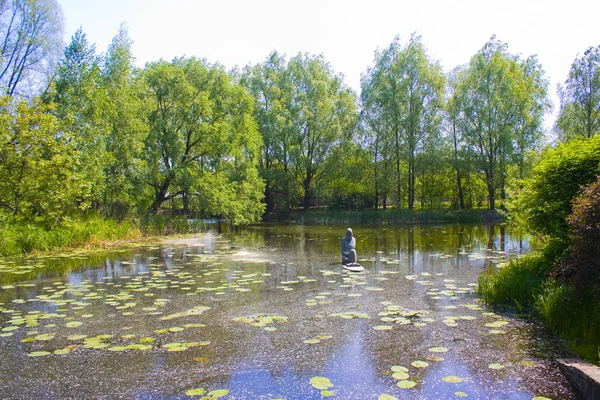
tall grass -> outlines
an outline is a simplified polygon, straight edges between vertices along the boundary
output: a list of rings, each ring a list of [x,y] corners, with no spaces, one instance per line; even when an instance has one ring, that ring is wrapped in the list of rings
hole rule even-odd
[[[487,222],[491,220],[500,220],[498,214],[484,210],[418,210],[396,209],[382,210],[343,211],[335,210],[300,212],[293,213],[289,218],[299,223],[306,224],[378,224],[382,223],[397,224],[449,223],[476,223]]]
[[[529,255],[521,259],[512,260],[500,269],[491,269],[479,277],[478,293],[487,305],[505,305],[515,307],[521,310],[525,308],[536,313],[543,318],[547,325],[564,340],[571,349],[582,358],[592,362],[598,362],[600,355],[600,296],[591,289],[576,293],[571,284],[558,282],[548,279],[548,273],[553,265],[552,261],[556,256],[549,251],[543,254]]]
[[[572,284],[563,284],[552,281],[545,285],[535,304],[535,309],[544,319],[549,327],[557,333],[569,346],[575,352],[582,358],[588,361],[598,363],[600,356],[600,297],[590,288],[577,293]]]
[[[41,221],[27,222],[12,221],[0,226],[0,255],[15,255],[37,251],[46,251],[66,247],[86,246],[93,247],[101,246],[107,242],[113,242],[119,240],[129,240],[141,237],[141,232],[135,223],[128,221],[120,222],[110,219],[105,219],[95,216],[83,219],[68,221],[63,221],[59,224],[48,226]]]
[[[492,265],[489,271],[479,276],[478,292],[486,304],[499,304],[515,306],[520,309],[524,307],[532,307],[541,292],[546,278],[547,272],[544,258],[539,255],[529,255],[520,259],[514,259],[505,264],[501,264],[497,270]]]

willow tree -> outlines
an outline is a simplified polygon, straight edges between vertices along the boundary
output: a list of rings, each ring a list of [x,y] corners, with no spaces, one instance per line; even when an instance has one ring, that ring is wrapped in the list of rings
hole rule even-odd
[[[386,138],[381,142],[393,142],[393,154],[395,167],[396,189],[396,204],[401,205],[401,162],[405,162],[407,166],[407,181],[408,207],[413,210],[415,199],[415,185],[417,173],[417,156],[424,151],[424,144],[432,135],[436,135],[439,130],[441,112],[443,107],[444,76],[440,65],[429,58],[419,36],[413,35],[407,45],[403,48],[398,37],[383,52],[376,52],[375,65],[363,79],[363,99],[366,99],[370,114],[378,113],[382,118],[388,121],[384,134]]]
[[[145,182],[153,189],[150,210],[156,212],[165,201],[181,198],[185,210],[192,204],[201,215],[221,215],[237,223],[257,221],[265,208],[262,202],[264,185],[258,174],[256,166],[261,142],[252,114],[253,101],[251,96],[226,73],[222,67],[194,58],[179,58],[171,62],[161,61],[148,64],[143,73],[148,92],[148,114],[149,133],[145,140],[146,168],[144,175]]]
[[[531,132],[538,131],[541,127],[541,118],[528,118],[534,115],[537,116],[547,102],[545,96],[545,80],[539,79],[539,74],[530,71],[541,71],[541,67],[532,58],[522,62],[519,57],[509,53],[506,45],[493,38],[472,58],[467,68],[457,75],[456,96],[460,108],[463,136],[472,153],[478,169],[483,173],[488,194],[489,210],[495,210],[498,192],[503,196],[508,163],[515,158],[518,147],[535,145],[536,135],[524,136]]]
[[[265,182],[265,191],[266,213],[272,212],[277,205],[279,212],[288,210],[292,207],[297,191],[291,171],[292,121],[289,117],[293,88],[292,84],[288,77],[287,63],[284,57],[275,51],[271,53],[265,61],[257,65],[247,67],[240,82],[248,89],[255,99],[255,117],[263,142],[259,165],[260,174]]]
[[[291,165],[290,172],[300,186],[303,194],[302,202],[304,210],[309,209],[314,193],[315,187],[330,177],[331,170],[330,165],[337,162],[336,154],[343,150],[343,142],[351,138],[357,119],[357,100],[353,91],[344,85],[342,77],[335,74],[322,56],[312,56],[305,54],[299,54],[288,62],[288,68],[292,91],[289,113],[292,145],[291,150]]]
[[[588,48],[581,57],[576,58],[572,64],[568,77],[563,86],[559,86],[560,106],[560,113],[557,122],[557,130],[561,139],[566,140],[576,137],[582,137],[589,138],[600,132],[600,46]]]

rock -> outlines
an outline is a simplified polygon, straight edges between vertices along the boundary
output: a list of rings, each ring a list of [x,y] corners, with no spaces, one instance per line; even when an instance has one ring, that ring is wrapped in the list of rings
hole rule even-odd
[[[562,359],[558,360],[560,367],[578,389],[586,400],[600,400],[600,367],[583,361],[578,359]]]

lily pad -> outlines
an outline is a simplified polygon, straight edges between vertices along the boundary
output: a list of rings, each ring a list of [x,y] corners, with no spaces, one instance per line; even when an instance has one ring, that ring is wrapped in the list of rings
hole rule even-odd
[[[445,382],[452,383],[457,383],[462,382],[463,379],[457,376],[447,376],[441,379]]]
[[[202,388],[197,388],[195,389],[191,389],[185,392],[187,393],[184,393],[188,396],[198,396],[202,395],[206,393],[206,389]]]
[[[408,373],[404,372],[394,372],[392,375],[393,378],[397,380],[408,380],[410,376],[409,375]]]
[[[47,351],[37,351],[27,354],[30,357],[37,357],[46,356],[51,354],[53,354]]]
[[[219,389],[210,392],[206,395],[211,399],[216,399],[227,395],[228,393],[229,395],[229,390],[227,389]]]
[[[430,364],[424,361],[417,360],[417,361],[412,362],[411,365],[416,368],[427,368],[429,365]]]
[[[466,397],[468,396],[467,393],[463,392],[455,392],[454,394],[458,397]]]
[[[449,349],[444,347],[433,347],[428,349],[430,352],[441,353],[443,353],[449,351]]]
[[[396,383],[399,388],[405,389],[409,389],[412,388],[416,386],[416,382],[415,382],[411,380],[403,380]]]
[[[496,363],[493,363],[488,365],[488,368],[496,370],[499,370],[505,368],[505,365],[500,364]]]
[[[377,325],[379,326],[374,326],[373,329],[378,331],[391,330],[392,328],[392,326],[384,325]]]
[[[327,390],[323,390],[322,392],[321,390],[321,396],[326,397],[331,397],[335,395],[336,394],[332,391]]]
[[[315,377],[310,378],[311,385],[315,388],[319,390],[326,390],[334,386],[330,381],[328,378],[324,377],[317,376]]]
[[[80,326],[84,324],[83,323],[79,321],[71,321],[73,322],[68,322],[66,325],[66,327],[71,328],[75,328]]]
[[[381,394],[380,396],[379,394],[378,400],[398,400],[398,398],[394,396],[386,394]]]

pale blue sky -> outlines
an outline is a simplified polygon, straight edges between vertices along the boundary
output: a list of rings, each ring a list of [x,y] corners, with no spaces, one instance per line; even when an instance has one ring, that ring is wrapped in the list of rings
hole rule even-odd
[[[431,57],[440,61],[446,71],[467,62],[494,33],[499,40],[509,44],[509,51],[526,56],[537,54],[550,82],[551,99],[557,108],[556,84],[564,82],[573,59],[591,45],[600,45],[600,2],[587,0],[553,1],[510,0],[506,1],[464,0],[395,1],[387,0],[355,1],[321,0],[288,1],[280,0],[228,0],[212,1],[190,0],[58,0],[62,7],[66,23],[65,42],[69,41],[74,32],[81,26],[91,42],[95,43],[99,52],[104,52],[122,21],[127,22],[138,66],[163,58],[169,60],[176,56],[196,56],[220,63],[229,68],[262,62],[273,49],[292,57],[300,51],[324,55],[335,71],[345,75],[347,84],[359,92],[360,76],[373,61],[373,54],[376,49],[388,46],[397,34],[405,44],[413,31],[419,33]],[[546,126],[551,126],[555,120],[553,115],[547,117]]]

